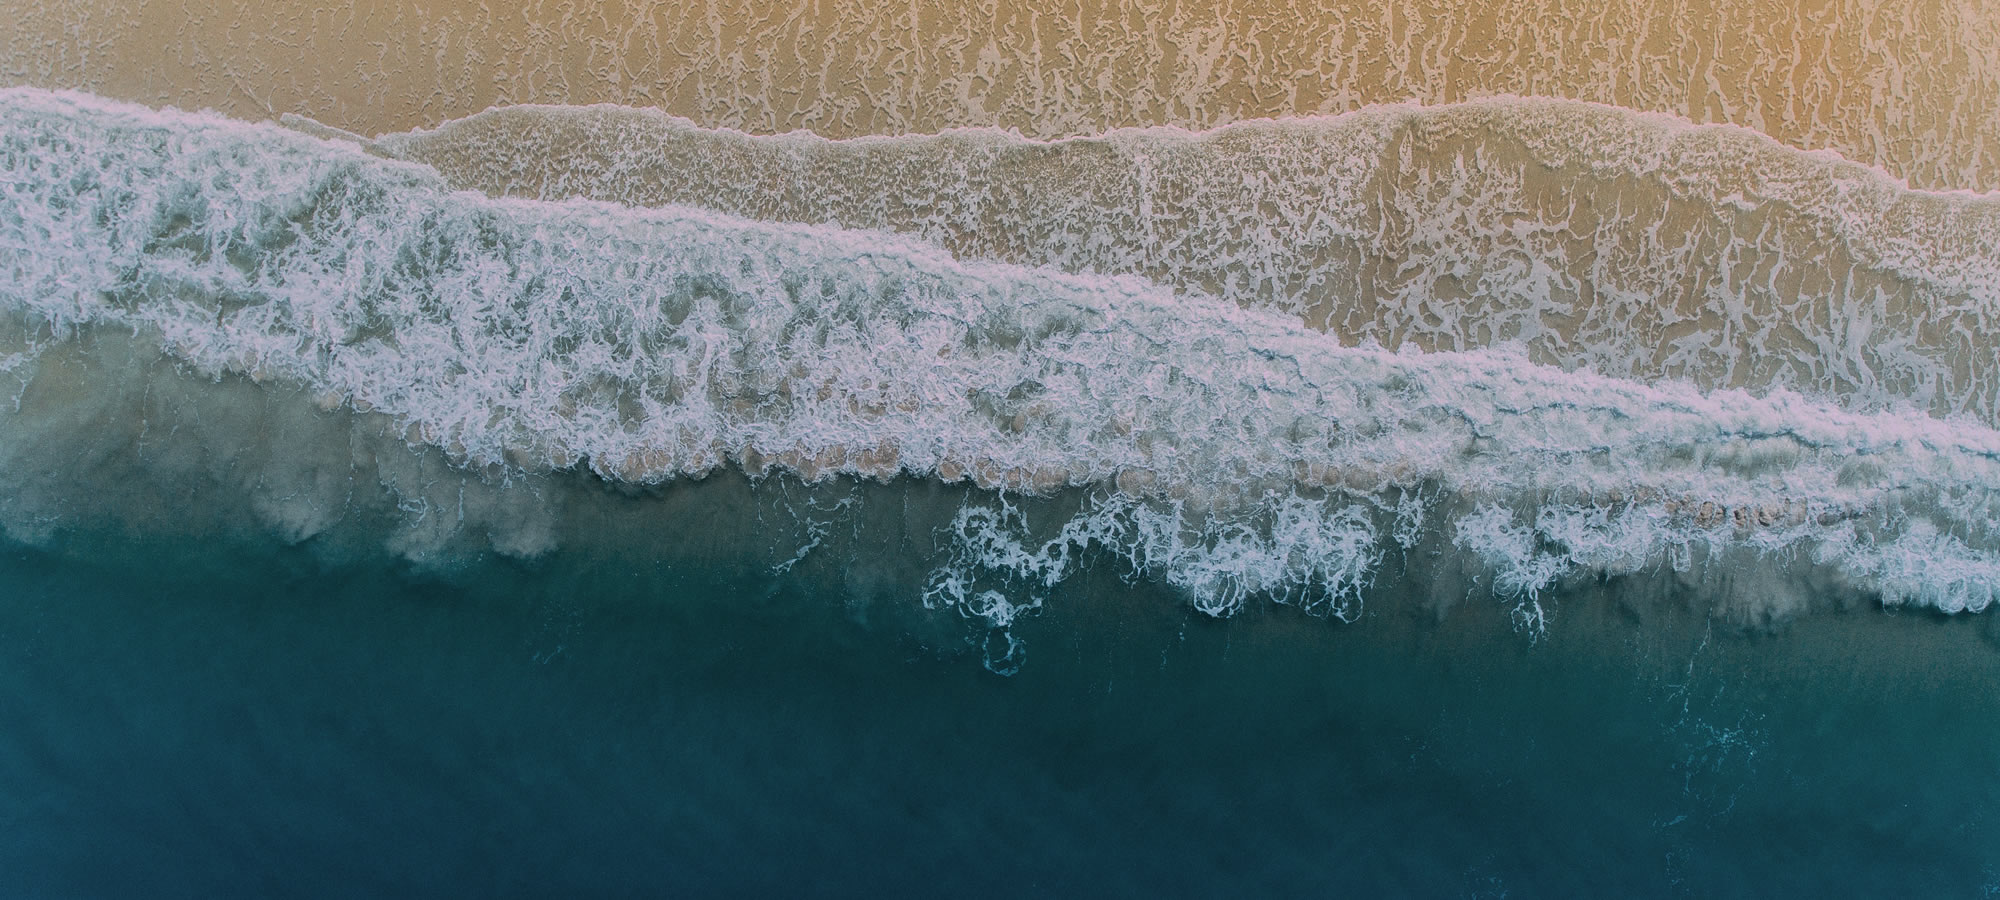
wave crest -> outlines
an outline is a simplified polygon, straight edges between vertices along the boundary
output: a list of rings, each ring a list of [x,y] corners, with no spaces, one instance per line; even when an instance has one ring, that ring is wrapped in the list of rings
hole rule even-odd
[[[767,138],[707,129],[650,111],[611,107],[498,109],[428,131],[382,136],[374,146],[436,167],[455,186],[541,200],[589,198],[636,206],[693,205],[751,218],[890,230],[915,236],[958,255],[1103,275],[1136,274],[1180,292],[1211,294],[1247,307],[1285,311],[1345,342],[1461,351],[1518,341],[1536,362],[1647,380],[1686,378],[1708,387],[1791,387],[1869,409],[1905,402],[2000,422],[2000,345],[1993,340],[2000,279],[2000,196],[1913,191],[1878,171],[1823,153],[1801,153],[1754,132],[1575,102],[1502,98],[1443,107],[1385,106],[1338,117],[1245,123],[1198,134],[1162,127],[1045,143],[987,130],[832,142],[803,134]]]
[[[510,200],[451,190],[433,171],[276,129],[15,92],[0,107],[0,171],[10,203],[0,227],[0,303],[15,317],[4,367],[23,388],[75,377],[77,343],[108,328],[213,379],[236,377],[392,421],[402,438],[492,482],[577,468],[627,486],[700,478],[730,464],[754,475],[965,480],[1000,493],[999,506],[965,506],[926,596],[1001,625],[1029,602],[1018,590],[1067,578],[1084,551],[1106,552],[1186,590],[1199,608],[1221,615],[1263,595],[1346,617],[1389,547],[1443,546],[1479,563],[1532,626],[1542,590],[1580,573],[1627,574],[1711,565],[1790,567],[1853,591],[1949,610],[1984,608],[2000,587],[2000,432],[1911,410],[1861,411],[1778,388],[1760,394],[1559,369],[1507,348],[1430,353],[1348,345],[1285,316],[1142,280],[959,259],[931,245],[877,232],[752,221],[703,210]],[[1052,520],[1009,511],[1006,496],[1069,491],[1080,499]],[[526,554],[545,550],[559,534],[506,545]]]

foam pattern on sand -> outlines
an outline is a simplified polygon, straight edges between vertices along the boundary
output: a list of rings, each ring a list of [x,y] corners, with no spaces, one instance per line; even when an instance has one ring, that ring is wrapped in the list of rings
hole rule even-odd
[[[2000,484],[2000,433],[1967,418],[1941,419],[1914,408],[1859,410],[1778,388],[1760,393],[1564,370],[1500,346],[1433,353],[1349,345],[1298,320],[1147,280],[957,258],[936,246],[877,231],[763,222],[698,209],[502,199],[452,189],[431,169],[270,126],[112,105],[81,96],[12,91],[0,101],[0,309],[12,317],[0,359],[15,398],[67,384],[87,395],[99,368],[76,348],[102,334],[128,334],[127,381],[189,374],[390,422],[404,441],[498,487],[554,473],[627,485],[686,483],[728,466],[763,478],[973,481],[981,489],[956,513],[925,597],[1003,626],[1093,551],[1182,588],[1200,609],[1223,615],[1260,596],[1350,617],[1386,553],[1432,545],[1473,561],[1534,625],[1542,592],[1567,577],[1683,572],[1696,565],[1793,572],[1823,588],[1952,610],[1985,608],[2000,588],[1995,486]],[[531,555],[562,542],[558,534],[496,547]],[[1073,502],[1028,511],[1009,497],[1071,496]],[[47,435],[25,420],[0,434]],[[245,427],[245,446],[274,436]]]
[[[1209,293],[1247,307],[1285,311],[1352,344],[1461,350],[1519,341],[1536,362],[1643,379],[1688,378],[1704,386],[1789,387],[1869,409],[1904,402],[2000,420],[2000,343],[1993,340],[2000,290],[2000,194],[1927,193],[1830,154],[1801,153],[1754,132],[1569,101],[1504,99],[1437,108],[1379,107],[1340,117],[1245,123],[1203,134],[1162,127],[1045,143],[991,131],[830,142],[805,133],[769,138],[706,129],[655,112],[611,107],[498,109],[433,130],[382,136],[374,147],[435,166],[451,184],[501,196],[600,199],[633,206],[694,205],[751,218],[899,231],[970,258],[1052,266],[1076,273],[1140,275],[1176,291]]]

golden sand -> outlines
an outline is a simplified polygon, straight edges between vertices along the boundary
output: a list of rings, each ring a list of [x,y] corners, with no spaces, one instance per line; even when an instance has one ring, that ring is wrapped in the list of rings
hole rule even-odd
[[[805,128],[830,136],[927,132],[960,125],[994,125],[1041,138],[1085,134],[1120,126],[1170,124],[1200,129],[1247,118],[1341,112],[1388,101],[1439,103],[1497,94],[1559,96],[1748,126],[1799,148],[1832,149],[1930,188],[2000,188],[2000,10],[1992,0],[1364,0],[1345,2],[1118,0],[821,0],[796,4],[749,0],[586,5],[545,0],[492,4],[445,0],[365,0],[342,8],[281,0],[16,0],[0,21],[0,83],[75,88],[117,98],[260,119],[294,111],[366,135],[434,124],[503,103],[611,103],[658,107],[704,124],[765,133]]]

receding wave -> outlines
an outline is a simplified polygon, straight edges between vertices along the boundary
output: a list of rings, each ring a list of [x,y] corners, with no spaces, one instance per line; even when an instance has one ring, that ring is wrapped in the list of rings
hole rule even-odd
[[[246,513],[286,540],[313,540],[368,503],[404,524],[390,548],[416,556],[476,534],[502,552],[534,556],[570,539],[541,504],[547,486],[589,479],[635,491],[737,471],[768,485],[894,483],[916,492],[963,481],[923,575],[922,597],[1003,627],[1092,553],[1181,588],[1201,610],[1224,615],[1259,597],[1352,617],[1385,558],[1425,548],[1475,566],[1532,626],[1544,592],[1566,579],[1739,570],[1832,593],[1953,610],[1985,608],[2000,588],[2000,433],[1967,418],[1941,419],[1912,406],[1859,407],[1778,387],[1759,392],[1549,365],[1518,349],[1390,350],[1308,328],[1295,313],[1240,306],[1192,284],[969,258],[883,231],[755,220],[709,210],[498,198],[455,189],[433,169],[279,128],[109,104],[81,95],[1,94],[0,369],[18,388],[0,393],[0,524],[18,539],[42,539],[105,500],[37,481],[52,468],[87,478],[91,459],[115,456],[244,494]],[[1977,223],[1987,200],[1917,197]],[[1756,598],[1766,614],[1798,595],[1769,590]],[[1744,328],[1800,327],[1740,312]],[[117,408],[154,411],[108,429]]]
[[[503,108],[425,132],[383,136],[374,146],[436,167],[453,186],[545,200],[589,198],[636,206],[694,205],[763,220],[824,223],[908,233],[960,255],[1099,274],[1138,274],[1176,291],[1208,293],[1245,306],[1286,311],[1348,343],[1461,350],[1519,341],[1535,362],[1641,379],[1685,378],[1707,387],[1789,387],[1867,409],[1905,402],[2000,422],[2000,350],[1992,317],[2000,307],[2000,194],[1915,192],[1880,172],[1827,154],[1798,152],[1753,132],[1567,101],[1513,99],[1436,108],[1380,107],[1341,117],[1246,123],[1203,134],[1158,127],[1046,144],[992,131],[830,142],[804,133],[770,138],[703,129],[653,111],[608,107]]]
[[[1568,97],[1758,129],[1795,148],[1831,148],[1929,187],[2000,187],[2000,20],[1987,0],[1730,0],[1723,2],[1504,0],[1497,3],[1257,0],[989,0],[977,3],[885,3],[880,0],[826,0],[810,7],[758,0],[602,5],[598,9],[406,0],[343,16],[299,0],[214,5],[146,4],[132,10],[95,0],[16,0],[0,23],[0,84],[76,88],[123,99],[258,118],[292,110],[365,133],[416,127],[502,105],[524,102],[658,107],[703,123],[769,134],[803,128],[835,136],[925,133],[961,126],[993,126],[1045,138],[1095,134],[1135,124],[1208,128],[1245,119],[1345,112],[1387,102],[1447,103],[1505,94]]]

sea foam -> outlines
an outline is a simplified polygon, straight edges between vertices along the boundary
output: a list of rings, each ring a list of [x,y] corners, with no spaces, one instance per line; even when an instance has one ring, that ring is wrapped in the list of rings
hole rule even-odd
[[[693,205],[752,218],[894,230],[959,255],[1097,274],[1135,274],[1177,291],[1207,293],[1247,307],[1285,311],[1347,343],[1462,351],[1517,341],[1536,362],[1647,380],[1684,377],[1706,387],[1790,387],[1868,409],[1908,402],[2000,422],[2000,346],[1989,339],[2000,294],[2000,194],[1917,192],[1883,172],[1824,153],[1802,153],[1755,132],[1580,102],[1503,98],[1440,107],[1382,106],[1343,116],[1240,123],[1205,133],[1158,127],[1045,143],[994,131],[832,141],[805,134],[763,137],[706,129],[655,111],[610,107],[502,108],[426,131],[381,136],[371,146],[434,166],[454,186],[531,199],[595,198],[634,206]]]
[[[1282,311],[1243,306],[1189,285],[958,257],[931,243],[879,231],[748,219],[711,210],[496,198],[454,189],[433,169],[271,126],[115,105],[78,95],[0,94],[0,322],[0,370],[19,388],[0,392],[5,528],[29,540],[61,527],[67,501],[37,494],[36,461],[94,452],[93,442],[167,440],[181,428],[218,430],[255,455],[260,442],[297,447],[318,425],[188,415],[113,435],[57,422],[96,393],[200,382],[317,416],[363,416],[385,424],[385,446],[339,448],[351,471],[267,453],[254,479],[213,474],[237,491],[283,482],[254,513],[290,539],[311,540],[343,515],[361,471],[387,479],[396,442],[444,459],[460,484],[499,498],[473,518],[499,551],[534,556],[567,539],[534,513],[536,483],[588,475],[615,486],[681,485],[728,467],[775,484],[859,479],[970,482],[976,489],[948,519],[922,597],[1002,628],[1095,555],[1180,588],[1197,608],[1220,616],[1262,597],[1352,619],[1386,558],[1425,549],[1474,567],[1531,628],[1546,614],[1540,598],[1564,579],[1716,570],[1790,572],[1821,590],[1955,611],[1984,609],[2000,585],[1995,485],[2000,484],[2000,433],[1966,416],[1938,418],[1911,404],[1854,405],[1777,387],[1757,392],[1547,365],[1517,345],[1428,352],[1345,342]],[[398,509],[434,532],[468,523],[463,489],[456,523],[429,500]],[[509,529],[509,508],[532,524]]]

